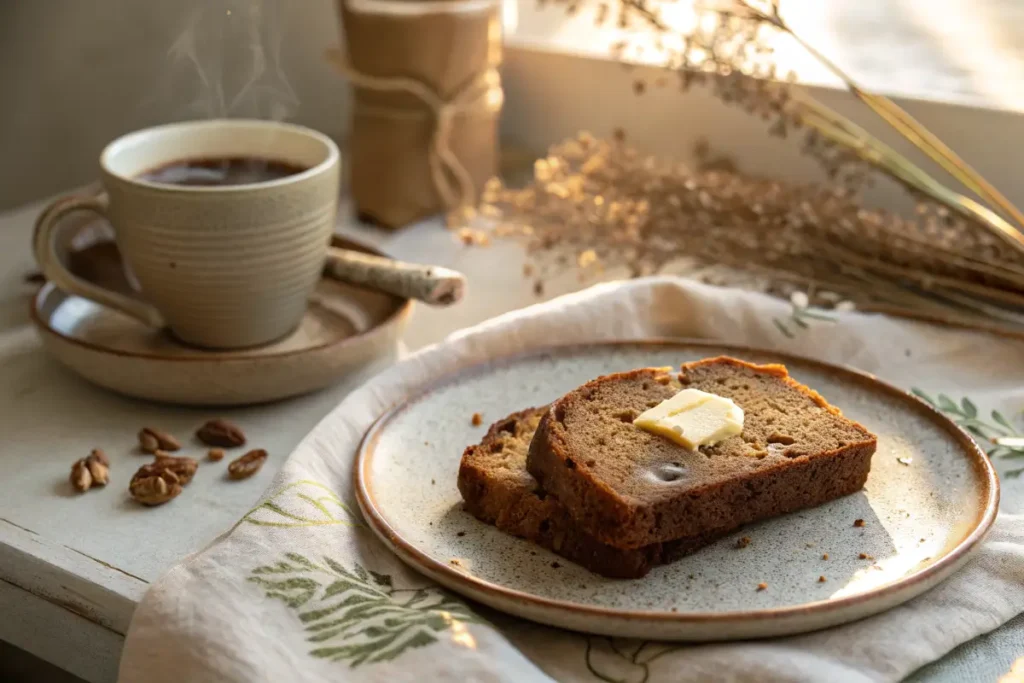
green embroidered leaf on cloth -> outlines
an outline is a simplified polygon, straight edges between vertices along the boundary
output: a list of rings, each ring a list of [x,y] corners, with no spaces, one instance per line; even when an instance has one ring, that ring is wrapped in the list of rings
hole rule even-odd
[[[356,527],[364,526],[357,514],[334,492],[330,488],[312,480],[300,480],[284,487],[259,504],[243,517],[240,523],[247,523],[260,526],[289,528],[318,526],[341,525]]]
[[[833,315],[820,309],[793,304],[788,318],[773,317],[772,320],[777,329],[785,336],[790,339],[794,339],[799,331],[811,328],[810,321],[825,322],[834,324],[839,320]],[[790,324],[796,327],[791,329]]]
[[[588,672],[596,679],[605,683],[648,683],[651,675],[650,664],[663,656],[682,649],[684,646],[677,644],[623,639],[586,635],[585,662]]]
[[[1003,437],[1024,440],[1024,432],[1017,428],[997,410],[990,411],[991,422],[980,419],[978,407],[969,397],[963,397],[958,403],[945,394],[938,394],[935,398],[918,388],[912,388],[912,393],[937,409],[951,417],[955,423],[972,435],[979,446],[992,458],[1024,457],[1024,446],[999,443],[994,440]],[[1003,476],[1014,479],[1024,473],[1024,467],[1003,472]]]
[[[336,661],[346,661],[351,667],[394,659],[409,649],[426,646],[437,641],[437,634],[450,630],[453,639],[472,639],[466,631],[466,623],[485,623],[463,603],[438,588],[394,588],[392,576],[368,570],[356,563],[349,568],[331,558],[323,557],[321,565],[295,553],[288,553],[277,563],[254,568],[247,580],[261,587],[267,597],[281,600],[294,611],[307,634],[306,641],[318,644],[309,651],[311,655]]]

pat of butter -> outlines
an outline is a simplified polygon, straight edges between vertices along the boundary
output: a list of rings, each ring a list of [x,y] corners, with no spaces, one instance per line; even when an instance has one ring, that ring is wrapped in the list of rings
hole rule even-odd
[[[663,436],[691,450],[707,445],[712,445],[743,431],[744,411],[730,399],[714,394],[694,389],[685,389],[641,414],[633,421],[634,425],[652,433]]]

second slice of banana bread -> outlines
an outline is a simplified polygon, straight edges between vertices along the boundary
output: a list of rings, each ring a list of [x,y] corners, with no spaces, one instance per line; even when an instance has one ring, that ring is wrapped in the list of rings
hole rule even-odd
[[[685,364],[678,374],[654,367],[600,377],[564,395],[544,413],[529,449],[528,469],[548,494],[557,498],[577,526],[601,542],[623,549],[636,549],[677,538],[728,528],[812,506],[861,490],[867,478],[877,438],[860,425],[848,419],[814,391],[792,379],[783,365],[755,365],[726,356]],[[631,424],[635,417],[686,387],[732,398],[746,413],[742,433],[709,447],[691,450]]]

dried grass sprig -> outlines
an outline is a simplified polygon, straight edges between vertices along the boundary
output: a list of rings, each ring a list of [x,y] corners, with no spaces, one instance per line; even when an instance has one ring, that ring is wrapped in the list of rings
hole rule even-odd
[[[1024,251],[1024,237],[1005,220],[987,207],[947,187],[901,154],[856,124],[807,95],[795,93],[791,100],[801,106],[794,108],[802,121],[833,141],[853,151],[865,161],[886,173],[912,191],[917,191],[966,216],[989,226],[998,236],[1016,249]],[[972,182],[970,176],[964,175],[965,185]]]
[[[950,189],[864,129],[807,94],[791,93],[793,112],[805,123],[907,186],[984,225],[1010,246],[1024,254],[1024,237],[1018,228],[1024,229],[1024,214],[998,190],[922,124],[887,97],[867,91],[848,74],[796,32],[781,16],[779,1],[770,2],[764,10],[749,0],[732,0],[731,2],[706,5],[703,9],[720,17],[770,26],[790,36],[817,61],[842,81],[849,91],[870,108],[903,137],[913,144],[964,186],[1002,211],[1018,224],[1016,228],[990,208]],[[619,0],[625,11],[637,15],[658,33],[672,31],[646,0]]]
[[[718,18],[711,29],[704,21],[680,42],[656,40],[658,46],[681,44],[667,58],[684,91],[696,83],[706,84],[719,99],[770,122],[769,133],[781,137],[802,130],[804,151],[823,166],[826,182],[816,187],[742,176],[727,159],[716,159],[704,149],[696,168],[641,155],[624,143],[624,135],[605,141],[584,134],[554,146],[547,157],[536,162],[532,181],[522,189],[511,189],[496,181],[485,188],[480,214],[492,221],[492,234],[525,241],[530,259],[528,275],[538,278],[535,286],[570,269],[582,279],[624,267],[630,276],[678,271],[711,283],[741,286],[788,298],[799,289],[813,305],[828,308],[846,300],[860,309],[1024,336],[1024,236],[1000,213],[952,189],[864,129],[779,77],[768,48],[761,41],[759,30],[783,30],[795,36],[779,15],[778,2],[758,8],[752,0],[735,0],[706,10]],[[866,92],[829,61],[834,73],[864,102],[961,182],[1012,220],[1024,222],[1003,197],[914,120],[881,97]],[[878,172],[901,183],[919,201],[916,214],[910,217],[864,208],[857,198]],[[658,0],[616,0],[619,27],[642,26],[664,33],[671,30],[661,18]],[[577,0],[554,0],[574,11]],[[629,46],[620,42],[615,52],[624,57]],[[644,93],[644,83],[637,81],[635,92]]]
[[[548,157],[537,161],[532,182],[518,189],[491,182],[485,190],[481,214],[500,221],[493,231],[496,236],[521,238],[530,256],[530,274],[542,282],[574,269],[584,278],[624,266],[631,276],[677,271],[710,283],[740,286],[788,298],[796,290],[806,291],[815,306],[829,308],[845,298],[861,309],[1012,334],[1024,334],[1024,320],[1006,306],[1024,302],[1024,288],[1015,286],[1017,264],[981,266],[981,255],[959,256],[954,241],[962,236],[957,218],[942,209],[910,221],[895,215],[861,208],[851,194],[839,188],[804,186],[747,177],[728,171],[696,171],[679,164],[640,155],[622,141],[599,140],[585,134],[554,146]],[[934,220],[944,232],[932,234]]]
[[[821,64],[840,79],[851,92],[907,139],[971,191],[984,198],[1002,210],[1016,221],[1019,227],[1024,228],[1024,215],[997,189],[989,183],[972,167],[922,124],[889,98],[869,92],[856,83],[853,78],[799,35],[782,19],[778,2],[771,3],[771,11],[766,13],[754,7],[746,0],[736,0],[742,3],[759,19],[788,34]],[[1024,249],[1024,238],[1014,230],[1014,235],[1019,246]]]

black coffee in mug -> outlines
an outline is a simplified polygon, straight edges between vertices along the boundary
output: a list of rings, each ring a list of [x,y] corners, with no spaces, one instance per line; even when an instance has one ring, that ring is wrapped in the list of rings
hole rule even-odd
[[[288,177],[307,170],[307,168],[287,162],[256,157],[228,157],[226,158],[207,158],[187,159],[171,162],[141,174],[140,179],[155,183],[184,186],[225,186],[261,183]]]

